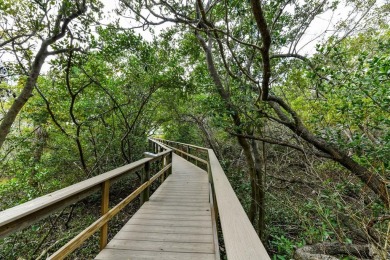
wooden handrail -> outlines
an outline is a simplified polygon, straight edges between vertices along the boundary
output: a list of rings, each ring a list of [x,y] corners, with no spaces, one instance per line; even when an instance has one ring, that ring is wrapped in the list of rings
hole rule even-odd
[[[249,260],[270,259],[270,258],[245,212],[223,170],[213,150],[211,149],[200,147],[196,147],[207,151],[208,156],[207,167],[210,178],[209,178],[212,191],[212,196],[214,199],[214,206],[213,210],[216,214],[215,218],[219,218],[226,250],[227,258],[230,260]],[[173,141],[158,139],[154,139],[160,142],[171,145],[177,143]],[[187,153],[177,148],[173,150],[182,154],[182,155]],[[181,142],[177,144],[183,145]],[[195,156],[194,157],[201,159]]]
[[[205,152],[208,152],[208,148],[198,146],[190,144],[178,142],[167,140],[159,138],[158,138],[152,137],[154,138],[150,138],[152,139],[160,142],[161,143],[167,144],[172,143],[180,145],[189,146],[189,147],[201,150]]]
[[[158,153],[153,157],[145,158],[102,174],[32,200],[12,208],[0,212],[0,238],[4,237],[19,230],[29,226],[43,218],[96,192],[102,189],[102,216],[90,226],[53,255],[51,259],[62,259],[100,228],[101,228],[100,246],[103,247],[107,244],[107,222],[129,203],[139,194],[143,192],[159,177],[164,176],[165,173],[170,173],[172,165],[172,149],[156,141],[156,145],[164,151]],[[149,168],[151,163],[160,160],[164,162],[163,168],[152,177],[143,178],[144,181],[139,188],[118,204],[112,209],[108,210],[108,197],[110,185],[126,175],[144,169]],[[149,199],[149,194],[145,193],[143,197],[143,202]],[[76,244],[75,239],[78,241]]]
[[[187,160],[190,158],[189,157],[193,159],[197,162],[200,162],[207,166],[208,165],[208,161],[189,153],[189,151],[188,151],[190,147],[207,153],[206,154],[208,157],[208,148],[205,148],[188,144],[177,142],[166,140],[158,138],[150,138],[152,139],[156,142],[159,142],[160,146],[164,144],[169,148],[177,152],[179,152],[182,157],[184,157],[183,155],[187,156],[186,157],[185,159]],[[180,149],[173,146],[173,144],[174,144],[187,147],[187,151],[184,151]]]

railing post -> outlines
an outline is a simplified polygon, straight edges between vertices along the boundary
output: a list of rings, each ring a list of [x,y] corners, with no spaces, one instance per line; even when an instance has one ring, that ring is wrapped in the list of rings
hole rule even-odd
[[[168,164],[171,163],[171,167],[168,169],[167,174],[167,178],[171,173],[172,175],[172,169],[173,163],[172,165],[173,157],[173,151],[171,150],[168,157],[168,162],[167,162]]]
[[[149,181],[150,177],[150,162],[146,162],[144,166],[144,172],[142,173],[141,180],[141,185],[146,182]],[[140,204],[142,205],[147,201],[149,200],[150,192],[150,186],[149,186],[143,191],[142,192],[140,196]]]
[[[209,181],[211,194],[210,192],[210,202],[213,202],[213,210],[212,214],[214,218],[216,223],[218,222],[218,207],[216,199],[216,194],[215,194],[213,181],[211,169],[210,164],[210,160],[208,160],[207,166],[207,170]]]
[[[103,215],[107,213],[109,209],[109,197],[110,181],[108,180],[102,183],[102,192],[101,211],[101,215]],[[106,247],[108,240],[108,222],[101,227],[100,234],[100,250],[102,250]]]
[[[211,172],[210,166],[210,162],[208,160],[207,166],[207,170],[209,182],[211,185],[213,182]]]
[[[167,154],[163,157],[162,164],[162,170],[167,164],[168,166],[168,158],[169,154]],[[161,184],[163,183],[167,176],[167,172],[164,172],[161,176]]]

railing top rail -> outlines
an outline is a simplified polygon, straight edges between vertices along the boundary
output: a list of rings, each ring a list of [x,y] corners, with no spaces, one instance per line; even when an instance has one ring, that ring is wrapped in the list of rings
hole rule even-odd
[[[78,201],[98,190],[105,181],[119,178],[124,175],[142,169],[147,162],[153,162],[160,159],[172,151],[171,149],[164,146],[165,151],[159,153],[153,158],[144,158],[137,161],[96,176],[43,196],[37,198],[19,205],[0,212],[0,238],[8,234],[28,226],[59,209]],[[29,221],[24,221],[27,217]]]
[[[159,143],[157,144],[167,150],[171,150],[171,148],[167,146],[159,140],[163,140],[162,139],[154,138],[153,137],[149,137],[148,140],[150,140],[154,142]]]
[[[163,139],[159,138],[153,138],[155,137],[151,138],[152,139],[159,141],[159,140],[166,141],[173,143],[175,143],[181,145],[189,146],[189,147],[201,150],[207,152],[208,150],[208,148],[203,147],[190,144],[184,143],[168,140]]]
[[[218,160],[213,150],[208,148],[210,167],[213,181],[214,191],[218,207],[218,211],[227,255],[229,260],[256,259],[270,259],[269,256],[251,223],[246,213],[238,199]]]
[[[196,156],[183,151],[179,149],[172,146],[167,145],[166,147],[175,151],[179,151],[180,153],[192,158],[205,164],[208,164],[208,161],[205,160]],[[159,143],[159,145],[163,145],[163,144],[155,139],[151,139],[151,140],[155,140],[154,141]],[[202,148],[207,152],[209,150],[206,148]]]

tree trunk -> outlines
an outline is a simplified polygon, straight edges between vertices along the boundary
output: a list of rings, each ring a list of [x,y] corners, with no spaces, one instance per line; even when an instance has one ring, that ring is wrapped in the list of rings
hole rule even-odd
[[[251,143],[254,161],[254,167],[256,182],[256,203],[258,210],[258,233],[260,238],[264,241],[265,233],[265,191],[264,174],[262,170],[262,164],[261,159],[256,140],[251,140]]]
[[[33,62],[31,70],[24,87],[22,91],[18,97],[17,97],[12,105],[5,115],[0,125],[0,150],[5,140],[10,131],[10,129],[17,116],[29,99],[32,95],[32,94],[43,64],[47,56],[45,53],[47,49],[48,45],[43,42]]]
[[[35,132],[34,148],[32,164],[32,170],[29,182],[32,187],[38,188],[39,184],[35,178],[37,171],[35,166],[41,161],[41,158],[43,154],[44,149],[47,143],[48,135],[48,134],[45,128],[41,125],[42,126],[38,126]]]
[[[230,93],[226,90],[224,86],[217,70],[215,66],[213,56],[211,50],[211,41],[208,46],[205,41],[200,35],[196,34],[201,46],[205,53],[208,70],[213,81],[216,87],[216,89],[221,98],[224,103],[226,110],[230,112],[230,116],[233,120],[233,124],[237,127],[238,134],[242,134],[242,125],[240,116],[237,110],[231,102]],[[246,160],[249,169],[248,170],[251,182],[252,192],[252,199],[250,212],[249,217],[253,223],[256,215],[256,211],[258,199],[260,197],[259,192],[259,188],[258,177],[262,173],[256,173],[255,166],[255,161],[252,155],[251,148],[246,138],[237,135],[238,144],[242,147]]]
[[[66,52],[70,49],[59,49],[49,53],[48,51],[48,47],[64,37],[68,29],[68,26],[71,21],[83,14],[87,9],[85,0],[76,3],[76,10],[70,12],[69,6],[67,1],[63,1],[56,16],[54,27],[52,30],[53,34],[43,40],[39,49],[33,61],[28,73],[28,77],[25,85],[21,92],[5,115],[0,125],[0,149],[1,149],[8,134],[9,134],[11,127],[19,113],[32,95],[34,89],[43,64],[48,55],[53,54],[57,54]]]
[[[256,184],[254,179],[250,178],[251,190],[251,197],[250,206],[248,214],[248,217],[251,223],[254,224],[256,219],[257,212],[256,197]]]

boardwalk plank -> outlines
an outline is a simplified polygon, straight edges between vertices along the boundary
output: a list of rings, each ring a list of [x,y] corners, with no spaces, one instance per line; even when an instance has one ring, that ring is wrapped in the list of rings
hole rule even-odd
[[[145,224],[145,223],[151,226],[171,226],[169,227],[176,226],[181,226],[186,227],[184,226],[191,227],[211,227],[211,221],[207,221],[195,220],[194,221],[188,220],[172,220],[146,219],[141,219],[133,218],[129,220],[128,224],[132,224],[136,225]]]
[[[162,233],[155,233],[135,232],[129,231],[131,232],[126,232],[122,231],[117,234],[113,239],[122,240],[131,240],[146,241],[169,242],[173,242],[196,243],[213,243],[213,235],[209,234],[175,234],[170,233],[166,234]]]
[[[148,205],[141,207],[144,209],[159,209],[163,210],[180,211],[210,211],[210,207],[208,205],[206,206],[193,206],[189,205],[181,206],[174,206],[153,204],[148,204]]]
[[[214,254],[194,253],[170,252],[141,251],[127,250],[123,250],[105,249],[100,253],[96,259],[107,260],[105,259],[126,260],[149,260],[153,259],[166,260],[215,260]]]
[[[160,208],[156,209],[152,209],[148,208],[146,209],[142,209],[138,211],[139,213],[146,214],[151,214],[168,215],[187,216],[211,216],[211,212],[209,210],[207,211],[192,211],[176,210],[178,211],[170,210],[165,210]]]
[[[132,225],[128,224],[123,227],[121,231],[126,232],[132,232],[130,231],[138,232],[153,233],[174,234],[212,234],[212,228],[210,227],[178,227],[160,226],[138,225]]]
[[[143,241],[129,240],[121,240],[113,239],[105,248],[118,249],[141,250],[147,251],[168,252],[185,252],[190,253],[188,252],[197,253],[214,253],[213,243],[192,243],[170,242]]]

